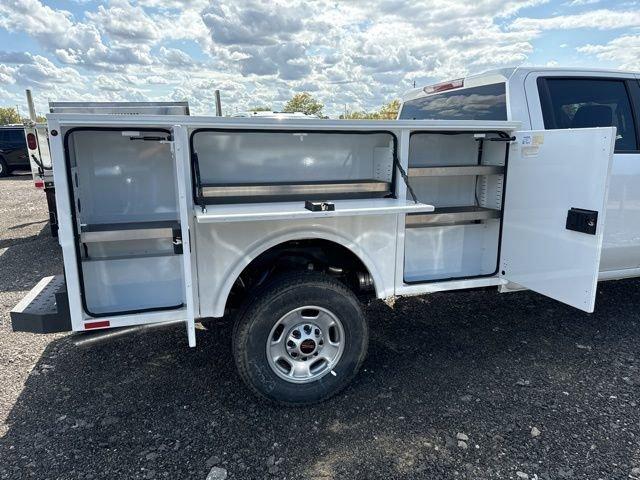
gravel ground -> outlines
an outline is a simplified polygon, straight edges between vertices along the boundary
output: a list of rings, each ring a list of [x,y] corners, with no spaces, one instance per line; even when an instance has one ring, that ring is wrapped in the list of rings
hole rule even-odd
[[[43,336],[10,333],[8,311],[40,277],[61,271],[61,255],[55,242],[49,237],[44,196],[33,189],[28,178],[0,180],[0,319],[0,478],[77,479],[119,478],[220,479],[286,478],[291,479],[409,479],[420,478],[609,479],[640,478],[640,324],[635,306],[640,302],[640,280],[601,283],[595,315],[588,315],[526,291],[502,296],[491,290],[441,294],[398,301],[393,309],[377,301],[367,308],[371,324],[371,349],[363,370],[351,386],[334,399],[312,408],[278,408],[253,398],[241,384],[231,360],[228,322],[219,321],[198,332],[198,348],[188,349],[183,328],[151,332],[86,348],[75,348],[65,335]]]

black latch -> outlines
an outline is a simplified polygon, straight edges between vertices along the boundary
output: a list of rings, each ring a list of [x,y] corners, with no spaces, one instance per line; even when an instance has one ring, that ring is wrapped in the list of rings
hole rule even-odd
[[[597,211],[588,210],[576,208],[571,208],[568,212],[566,224],[566,229],[588,234],[595,235],[596,231],[598,215]]]
[[[516,136],[502,136],[498,137],[492,137],[485,140],[487,140],[493,142],[512,142],[516,140]]]
[[[183,254],[183,246],[181,229],[179,228],[174,228],[173,231],[173,240],[172,238],[173,248],[174,254]]]
[[[305,201],[305,209],[315,212],[320,211],[335,211],[335,204],[328,202],[321,202]]]
[[[169,135],[165,137],[163,136],[131,136],[130,135],[129,140],[134,141],[163,141],[168,142],[172,141],[172,139],[171,135]]]

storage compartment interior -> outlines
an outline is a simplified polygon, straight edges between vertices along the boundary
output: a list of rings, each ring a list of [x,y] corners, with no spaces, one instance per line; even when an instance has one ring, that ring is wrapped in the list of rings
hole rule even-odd
[[[409,153],[409,182],[418,201],[436,206],[433,212],[406,215],[404,271],[404,281],[410,283],[472,277],[495,274],[498,259],[503,190],[508,146],[506,134],[490,133],[459,133],[413,132],[410,138]]]
[[[85,309],[88,314],[98,316],[122,313],[181,307],[184,302],[181,234],[177,202],[174,160],[168,142],[170,133],[164,130],[141,131],[78,129],[69,134],[66,140],[73,195],[78,258]]]
[[[196,202],[200,204],[304,200],[315,200],[380,198],[392,195],[393,166],[398,151],[394,134],[386,132],[256,131],[225,131],[204,129],[194,131],[191,136],[194,174],[196,185]]]
[[[168,256],[129,257],[121,258],[115,257],[104,260],[92,259],[85,259],[82,264],[85,286],[94,286],[85,290],[85,297],[88,309],[95,314],[168,308],[181,306],[183,302],[182,285],[183,274],[182,261],[180,255],[166,255]]]

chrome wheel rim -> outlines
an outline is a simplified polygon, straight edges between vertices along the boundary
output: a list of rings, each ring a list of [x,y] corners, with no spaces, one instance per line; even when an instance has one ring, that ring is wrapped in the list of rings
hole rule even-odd
[[[331,372],[340,359],[344,351],[345,335],[342,323],[336,315],[327,309],[316,306],[303,306],[290,311],[280,318],[272,328],[267,340],[266,349],[267,359],[272,370],[281,378],[292,383],[306,383],[314,381]]]

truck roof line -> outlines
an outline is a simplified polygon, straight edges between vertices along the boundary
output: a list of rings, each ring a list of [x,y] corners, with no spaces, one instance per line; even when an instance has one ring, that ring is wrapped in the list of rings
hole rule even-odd
[[[497,76],[503,77],[504,81],[508,81],[515,73],[523,71],[528,72],[532,71],[553,72],[582,72],[591,72],[599,74],[605,73],[618,74],[633,74],[640,75],[640,72],[608,68],[601,68],[561,67],[524,66],[523,66],[509,67],[493,69],[456,78],[473,79],[481,79],[482,77]],[[427,84],[419,87],[413,88],[404,92],[401,96],[402,100],[411,99],[424,94],[423,88],[431,84]],[[451,78],[441,80],[444,81],[451,80]]]

